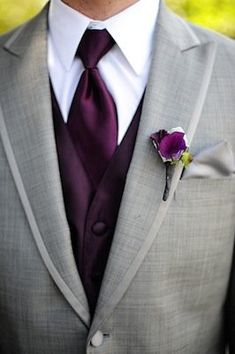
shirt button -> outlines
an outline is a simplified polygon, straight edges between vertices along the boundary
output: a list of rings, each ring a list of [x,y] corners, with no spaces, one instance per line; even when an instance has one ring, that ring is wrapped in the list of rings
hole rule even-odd
[[[92,229],[93,233],[98,236],[104,235],[107,230],[107,225],[103,222],[97,222],[93,225]]]
[[[98,347],[102,345],[103,343],[104,337],[101,331],[97,331],[93,337],[92,336],[91,343],[93,347]]]

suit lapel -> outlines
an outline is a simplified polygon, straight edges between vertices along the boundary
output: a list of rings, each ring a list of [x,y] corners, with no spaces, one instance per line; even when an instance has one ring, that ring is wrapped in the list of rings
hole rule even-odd
[[[129,171],[118,219],[117,225],[99,297],[96,311],[90,332],[90,338],[111,313],[126,291],[158,233],[172,199],[173,191],[177,186],[182,170],[181,166],[177,167],[173,179],[171,195],[167,203],[162,201],[165,179],[165,166],[157,155],[152,146],[149,138],[151,134],[161,129],[169,130],[174,127],[181,127],[190,134],[190,142],[194,134],[206,96],[214,61],[215,50],[212,58],[208,43],[200,43],[196,37],[186,25],[177,17],[169,12],[161,5],[155,36],[156,42],[149,82],[146,92],[142,115],[133,157]],[[210,69],[207,73],[205,67]]]
[[[36,243],[47,268],[58,287],[71,305],[87,326],[89,325],[89,312],[86,297],[78,274],[73,255],[70,239],[70,233],[65,213],[57,157],[52,117],[51,101],[46,57],[47,45],[46,39],[47,29],[47,7],[35,20],[26,25],[26,27],[16,32],[6,44],[5,49],[11,53],[6,54],[9,65],[6,71],[6,78],[1,78],[2,91],[1,98],[2,111],[0,115],[2,138],[15,181]]]
[[[149,137],[154,131],[180,126],[186,131],[195,131],[197,123],[191,124],[198,104],[198,97],[201,90],[205,64],[208,60],[207,43],[200,43],[193,33],[181,20],[166,10],[162,4],[156,28],[156,43],[149,83],[146,92],[140,125],[132,161],[128,175],[115,234],[100,294],[96,311],[90,332],[91,337],[104,320],[108,317],[124,294],[152,244],[162,223],[171,199],[165,205],[162,201],[165,176],[165,169],[150,143]],[[87,302],[73,257],[69,230],[65,214],[57,157],[51,111],[51,104],[46,57],[46,27],[47,9],[38,18],[15,33],[6,44],[9,64],[6,78],[2,77],[2,86],[0,119],[2,138],[11,169],[38,249],[52,277],[65,297],[86,325],[89,326],[89,314]],[[176,188],[180,172],[178,168],[173,184]],[[9,85],[9,77],[13,78]],[[202,98],[206,96],[205,89]],[[201,115],[199,109],[197,115]]]

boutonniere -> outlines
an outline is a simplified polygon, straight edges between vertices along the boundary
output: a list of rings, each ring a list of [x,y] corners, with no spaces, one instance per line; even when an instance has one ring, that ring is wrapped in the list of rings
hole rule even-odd
[[[183,129],[179,127],[169,130],[171,131],[161,130],[151,135],[150,139],[151,139],[155,148],[160,156],[166,167],[166,182],[165,189],[163,195],[163,200],[166,201],[169,195],[170,187],[175,165],[181,162],[185,168],[187,167],[193,159],[189,151],[189,148],[187,140],[186,135]]]

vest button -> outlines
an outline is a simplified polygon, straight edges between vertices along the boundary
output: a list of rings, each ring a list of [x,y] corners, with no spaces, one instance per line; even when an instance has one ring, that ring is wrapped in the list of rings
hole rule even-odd
[[[103,343],[104,337],[101,331],[98,330],[92,338],[91,341],[91,345],[94,347],[100,347]]]
[[[92,229],[93,233],[98,236],[104,235],[107,230],[107,225],[103,222],[97,222],[93,225]]]

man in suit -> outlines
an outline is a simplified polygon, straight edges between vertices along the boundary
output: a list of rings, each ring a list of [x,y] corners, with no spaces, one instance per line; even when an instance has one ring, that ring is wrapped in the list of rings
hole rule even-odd
[[[0,39],[0,317],[0,352],[4,354],[84,354],[151,354],[209,354],[224,353],[228,344],[231,353],[235,353],[234,334],[234,285],[232,268],[235,224],[235,194],[234,161],[235,137],[235,45],[232,40],[189,24],[167,10],[162,2],[157,0],[86,0],[52,0],[37,17]],[[181,163],[175,166],[167,201],[162,198],[165,185],[165,165],[150,142],[150,135],[162,129],[168,130],[180,126],[186,133],[193,160],[185,172]]]

